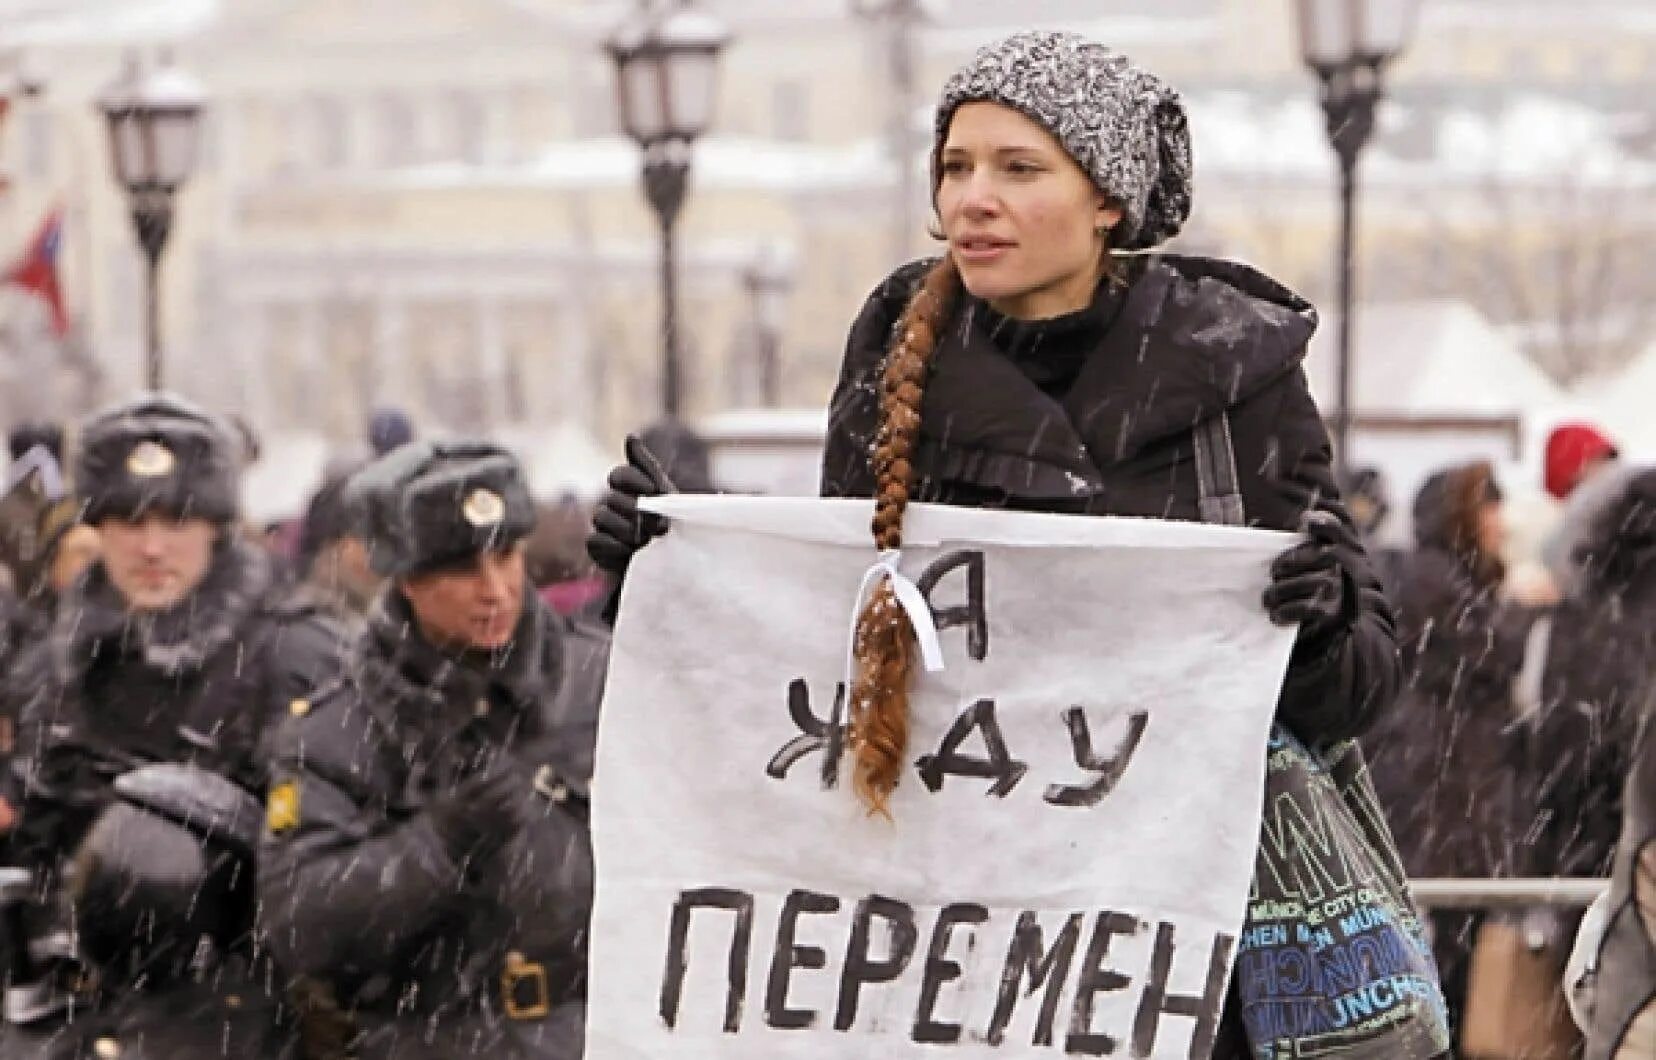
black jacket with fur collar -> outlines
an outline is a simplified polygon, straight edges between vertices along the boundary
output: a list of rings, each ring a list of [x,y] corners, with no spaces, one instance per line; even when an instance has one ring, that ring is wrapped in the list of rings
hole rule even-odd
[[[265,553],[245,541],[222,540],[204,582],[173,610],[144,620],[131,615],[101,565],[94,566],[59,602],[52,629],[22,656],[12,680],[20,722],[11,781],[20,795],[23,820],[8,841],[12,862],[47,867],[68,856],[111,799],[113,778],[131,767],[150,762],[190,762],[219,773],[262,797],[265,785],[265,741],[273,721],[286,716],[292,700],[308,696],[335,675],[342,661],[338,631],[319,614],[286,602]]]
[[[1066,393],[1049,397],[996,344],[986,303],[964,294],[931,361],[915,462],[918,501],[1063,513],[1199,519],[1193,427],[1222,411],[1229,417],[1244,503],[1252,525],[1295,531],[1309,502],[1350,524],[1332,473],[1330,442],[1300,366],[1317,318],[1310,304],[1247,265],[1163,254],[1135,263],[1131,284]],[[1358,735],[1394,700],[1400,681],[1393,616],[1365,555],[1355,555],[1350,632],[1328,643],[1299,643],[1278,708],[1278,717],[1307,742],[1326,743]],[[903,267],[876,289],[854,324],[831,408],[821,487],[824,496],[872,496],[875,486],[869,451],[878,425],[879,378],[895,322],[931,261]]]

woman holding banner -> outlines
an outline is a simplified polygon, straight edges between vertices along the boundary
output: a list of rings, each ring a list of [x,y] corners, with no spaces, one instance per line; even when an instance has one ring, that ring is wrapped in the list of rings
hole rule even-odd
[[[1108,49],[1071,33],[1022,33],[985,48],[946,85],[938,111],[932,159],[934,234],[947,243],[942,257],[903,266],[877,288],[852,326],[831,412],[821,487],[824,496],[875,497],[874,541],[883,552],[901,546],[904,509],[910,501],[1059,513],[1234,522],[1307,534],[1275,561],[1262,605],[1273,621],[1301,627],[1277,714],[1280,727],[1311,748],[1329,749],[1362,733],[1392,701],[1400,684],[1393,616],[1336,490],[1327,435],[1300,368],[1317,316],[1308,303],[1247,265],[1148,252],[1178,232],[1191,207],[1191,151],[1185,112],[1176,91]],[[861,613],[850,712],[856,785],[871,809],[882,811],[906,760],[907,708],[914,631],[884,582]],[[637,510],[636,498],[671,488],[642,446],[629,441],[629,465],[616,469],[588,546],[598,563],[617,573],[664,523]],[[1447,1049],[1440,1013],[1392,1014],[1358,1038],[1345,1031],[1353,1055],[1427,1058]],[[1234,988],[1215,1058],[1264,1055],[1278,1036],[1257,1028]]]

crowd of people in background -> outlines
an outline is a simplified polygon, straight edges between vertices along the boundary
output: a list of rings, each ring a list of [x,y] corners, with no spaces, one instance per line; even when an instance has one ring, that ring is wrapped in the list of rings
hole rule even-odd
[[[394,412],[374,417],[372,458],[338,462],[293,526],[238,527],[233,489],[247,442],[230,432],[226,452],[211,456],[211,416],[169,399],[93,420],[71,439],[61,429],[31,425],[12,431],[9,488],[0,504],[0,554],[8,581],[0,602],[0,656],[6,671],[0,744],[11,759],[0,799],[9,863],[75,873],[62,858],[78,848],[80,869],[133,859],[136,836],[159,858],[215,849],[198,835],[168,838],[154,821],[206,811],[170,811],[166,777],[157,793],[69,795],[99,772],[20,770],[26,749],[53,739],[30,731],[29,704],[94,695],[122,701],[127,717],[154,719],[153,701],[180,696],[181,669],[122,663],[133,630],[122,618],[133,593],[166,592],[167,571],[148,582],[119,571],[143,568],[143,524],[128,515],[158,511],[176,528],[201,523],[206,544],[191,592],[196,609],[227,617],[220,638],[238,640],[237,673],[201,677],[213,690],[168,719],[176,731],[123,733],[136,761],[209,762],[234,784],[206,801],[233,819],[236,792],[264,792],[268,731],[235,732],[224,697],[264,696],[266,718],[311,709],[314,691],[356,646],[404,637],[410,614],[389,623],[385,601],[409,598],[385,587],[422,564],[376,564],[389,542],[419,539],[411,527],[386,535],[404,491],[450,464],[501,476],[497,493],[512,496],[511,545],[549,622],[602,618],[613,585],[584,554],[590,511],[575,499],[535,506],[522,491],[510,456],[486,447],[459,457],[420,441]],[[1561,426],[1547,443],[1545,485],[1561,509],[1537,559],[1545,576],[1512,577],[1502,485],[1489,461],[1473,461],[1431,474],[1412,502],[1413,548],[1372,547],[1396,611],[1406,681],[1402,699],[1364,739],[1377,789],[1411,877],[1615,877],[1595,930],[1596,980],[1578,1019],[1625,1022],[1650,1008],[1656,916],[1656,768],[1647,721],[1656,697],[1656,472],[1620,459],[1611,442],[1585,424]],[[1432,915],[1434,951],[1457,1026],[1513,988],[1478,951],[1510,938],[1561,977],[1579,917],[1548,906],[1520,914],[1443,911]],[[154,980],[185,976],[199,953],[135,954],[129,935],[144,931],[130,916],[108,925],[97,953],[107,965],[133,964]],[[678,479],[711,490],[705,448],[683,427],[653,430],[645,448],[670,456]],[[1364,468],[1348,484],[1357,523],[1373,533],[1392,512],[1381,475]],[[166,480],[169,459],[193,459],[187,501],[131,492],[147,472]],[[215,996],[241,996],[243,1018],[260,1017],[252,964],[213,979]],[[364,468],[395,467],[398,451],[413,462],[380,488],[379,527],[354,486]],[[198,458],[148,454],[131,439],[172,432],[210,455]],[[310,881],[290,893],[319,895],[331,917],[363,915],[340,903],[341,884]],[[348,812],[317,846],[359,857]],[[209,833],[232,861],[253,851],[225,829]],[[454,850],[469,849],[480,826],[449,822]],[[201,895],[219,867],[204,862],[193,884]],[[127,838],[99,823],[117,805]],[[150,655],[164,654],[162,632],[148,629]],[[101,485],[69,481],[77,459],[81,475],[108,480]],[[192,664],[213,669],[210,646]],[[300,954],[303,967],[332,959]],[[372,802],[360,792],[340,806]]]
[[[1411,876],[1440,878],[1605,877],[1616,864],[1617,851],[1641,851],[1650,841],[1652,807],[1640,808],[1628,779],[1651,754],[1647,722],[1656,704],[1656,469],[1621,460],[1612,442],[1588,423],[1557,427],[1545,442],[1544,487],[1561,509],[1528,577],[1515,576],[1509,553],[1504,489],[1489,461],[1472,461],[1429,476],[1412,503],[1413,548],[1379,549],[1397,614],[1407,679],[1403,699],[1364,740],[1379,793]],[[1481,1005],[1501,1009],[1514,985],[1500,957],[1524,951],[1547,983],[1529,994],[1553,1002],[1552,1023],[1563,1023],[1562,999],[1553,988],[1576,937],[1580,911],[1546,906],[1507,915],[1448,909],[1433,915],[1435,956],[1457,1025]],[[1600,1002],[1581,1019],[1619,1028],[1651,995],[1650,938],[1625,931],[1605,952],[1632,947],[1643,971],[1631,976],[1599,975]],[[1609,906],[1656,912],[1656,891],[1619,870]],[[1387,504],[1376,472],[1367,469],[1355,485],[1382,512]],[[1572,1039],[1567,1023],[1557,1037]]]
[[[1342,481],[1302,364],[1318,319],[1313,305],[1249,265],[1159,249],[1183,230],[1193,203],[1191,128],[1178,91],[1118,53],[1072,33],[1029,31],[986,46],[943,87],[929,159],[939,258],[897,264],[853,322],[827,419],[821,495],[872,500],[870,548],[884,555],[852,633],[843,743],[856,794],[877,818],[904,772],[915,633],[892,584],[910,502],[1074,516],[1143,517],[1275,530],[1286,535],[1258,600],[1258,616],[1295,632],[1273,719],[1270,785],[1297,783],[1324,828],[1335,816],[1382,905],[1365,910],[1399,968],[1361,958],[1321,975],[1323,910],[1278,893],[1299,928],[1289,953],[1320,974],[1274,976],[1288,1010],[1333,1008],[1348,976],[1399,1001],[1381,1013],[1340,1010],[1339,1034],[1305,1034],[1250,1012],[1234,975],[1221,1012],[1204,1017],[1213,1060],[1282,1055],[1419,1060],[1548,1056],[1656,1060],[1656,612],[1656,469],[1634,465],[1591,424],[1564,424],[1546,442],[1544,485],[1562,511],[1533,571],[1511,554],[1503,506],[1509,486],[1485,460],[1441,469],[1412,500],[1413,547],[1371,541],[1393,507],[1375,470]],[[395,409],[371,416],[364,453],[339,457],[300,519],[275,526],[244,525],[239,491],[260,443],[247,424],[164,393],[144,393],[74,426],[16,429],[0,520],[0,867],[0,1058],[578,1059],[584,1039],[588,931],[595,881],[588,807],[612,624],[629,559],[667,526],[637,505],[646,495],[714,489],[705,445],[673,422],[632,437],[599,505],[532,497],[517,457],[488,439],[430,441]],[[1579,930],[1574,913],[1547,905],[1521,914],[1435,911],[1425,940],[1395,862],[1413,877],[1611,877],[1610,890]],[[1092,951],[1077,1026],[1113,978]],[[1144,1011],[1202,1015],[1166,990],[1166,965]],[[1059,941],[1030,976],[1059,984]],[[1301,841],[1297,880],[1320,872]],[[1586,957],[1564,986],[1572,941]],[[1390,836],[1366,797],[1370,775]]]
[[[408,453],[413,463],[379,489],[381,507],[394,514],[401,493],[449,463],[502,476],[497,493],[514,498],[510,543],[549,622],[603,618],[613,584],[585,555],[589,508],[573,498],[535,506],[519,488],[510,456],[485,447],[458,459],[418,441],[400,413],[377,413],[370,428],[371,456],[335,462],[301,517],[289,526],[237,526],[234,491],[248,436],[227,430],[224,451],[213,456],[212,416],[168,399],[93,419],[76,436],[35,424],[12,431],[9,488],[0,503],[0,556],[8,581],[0,602],[0,658],[5,670],[0,745],[11,759],[0,797],[8,863],[71,873],[63,855],[79,848],[79,865],[132,861],[139,841],[157,858],[215,849],[199,835],[168,837],[155,821],[204,811],[169,810],[166,777],[157,793],[70,795],[95,782],[76,767],[57,777],[18,768],[27,748],[52,739],[30,731],[29,704],[93,695],[121,701],[125,716],[153,720],[153,701],[182,696],[180,670],[121,663],[132,630],[122,617],[133,593],[165,592],[166,571],[151,583],[118,572],[143,568],[143,523],[127,516],[159,511],[173,528],[202,523],[206,550],[190,594],[197,610],[228,617],[218,636],[238,639],[237,672],[200,677],[212,690],[167,719],[177,730],[116,734],[137,761],[209,762],[234,784],[203,799],[229,820],[237,794],[267,789],[266,731],[236,732],[224,697],[263,696],[267,718],[298,711],[357,644],[390,643],[411,617],[386,618],[387,585],[420,566],[376,564],[390,542],[418,539],[412,527],[387,534],[395,514],[373,517],[354,482]],[[1501,483],[1489,461],[1473,461],[1431,474],[1412,502],[1413,548],[1370,547],[1396,610],[1406,680],[1402,699],[1363,740],[1380,797],[1411,877],[1615,877],[1592,943],[1596,983],[1577,1014],[1587,1028],[1647,1012],[1656,971],[1656,766],[1647,722],[1656,700],[1656,472],[1621,459],[1610,441],[1586,424],[1566,424],[1547,441],[1544,484],[1561,512],[1528,577],[1513,577]],[[1492,972],[1504,941],[1528,953],[1546,973],[1560,978],[1580,919],[1569,910],[1543,906],[1523,913],[1434,912],[1432,945],[1457,1027],[1516,987]],[[103,930],[99,960],[139,967],[153,980],[190,976],[191,953],[135,953],[129,935],[145,930],[128,914]],[[650,430],[642,449],[668,457],[678,482],[712,490],[705,447],[682,426]],[[300,1011],[287,995],[256,1004],[258,968],[251,963],[214,978],[213,997],[240,996],[246,1026],[279,1026],[274,1010]],[[1382,475],[1362,468],[1347,483],[1355,522],[1372,535],[1393,512]],[[168,459],[188,459],[196,477],[186,494],[134,493],[148,472],[169,481]],[[289,893],[327,896],[319,907],[335,918],[365,915],[340,900],[341,884],[310,879]],[[132,439],[173,436],[205,457],[147,455]],[[348,812],[317,845],[359,859]],[[483,827],[450,822],[453,850],[470,849]],[[250,857],[257,843],[238,845],[225,829],[222,858]],[[191,879],[201,895],[219,867],[203,862]],[[497,808],[500,799],[468,788],[468,798]],[[304,967],[334,958],[290,953]],[[367,805],[373,796],[357,792],[340,805]],[[262,657],[248,646],[281,644]]]
[[[238,639],[237,672],[200,677],[212,689],[167,718],[176,730],[116,734],[137,761],[209,762],[234,784],[203,799],[229,820],[237,794],[267,789],[266,731],[236,732],[224,697],[263,696],[263,717],[299,712],[355,645],[392,642],[411,617],[386,618],[387,585],[421,565],[375,563],[390,542],[419,539],[409,526],[388,535],[402,493],[449,463],[502,476],[496,493],[512,496],[511,545],[549,622],[602,618],[614,585],[585,555],[589,508],[573,498],[535,506],[522,491],[510,456],[486,447],[461,458],[416,440],[405,416],[377,413],[369,433],[372,456],[335,462],[299,520],[288,526],[237,526],[234,488],[248,438],[229,430],[216,457],[210,415],[167,399],[96,418],[72,438],[56,427],[30,425],[12,431],[9,488],[0,504],[0,556],[8,580],[0,603],[0,657],[5,669],[0,745],[11,759],[0,797],[8,863],[70,873],[63,855],[78,848],[80,868],[133,860],[138,836],[156,858],[217,849],[198,835],[168,837],[155,821],[205,810],[169,810],[166,777],[156,793],[76,795],[100,771],[28,774],[18,763],[52,737],[30,732],[29,704],[93,695],[121,701],[125,716],[153,720],[153,701],[182,696],[180,669],[121,663],[133,633],[123,617],[133,593],[165,592],[166,570],[151,583],[118,571],[143,568],[143,516],[159,510],[171,529],[201,523],[205,552],[190,592],[195,609],[227,617],[219,637]],[[1588,1029],[1650,1010],[1656,933],[1656,770],[1648,725],[1656,684],[1656,470],[1621,460],[1611,442],[1587,424],[1566,424],[1547,441],[1544,484],[1561,511],[1527,578],[1513,577],[1501,483],[1487,460],[1448,467],[1428,477],[1411,505],[1413,548],[1371,546],[1397,615],[1406,680],[1402,699],[1364,739],[1375,783],[1411,877],[1615,877],[1594,928],[1594,983],[1577,1015]],[[1457,1027],[1516,987],[1491,971],[1506,940],[1559,978],[1579,923],[1572,911],[1544,906],[1522,913],[1434,912],[1433,949]],[[94,949],[105,964],[139,966],[151,980],[188,976],[198,953],[136,953],[129,936],[145,929],[128,915],[107,925]],[[682,426],[651,430],[642,448],[667,456],[679,481],[712,490],[705,447]],[[1392,513],[1381,474],[1362,468],[1347,483],[1356,523],[1373,534]],[[215,977],[213,996],[240,996],[246,1026],[278,1026],[281,1020],[258,1005],[253,963]],[[379,488],[379,526],[355,485],[365,468],[395,467],[398,451],[414,462]],[[186,494],[136,493],[147,473],[168,481],[168,459],[188,459],[196,477]],[[329,916],[361,917],[364,910],[340,903],[341,884],[310,879],[289,893],[319,895]],[[158,456],[131,441],[171,432],[207,456]],[[317,845],[359,859],[348,812]],[[483,826],[449,822],[454,851],[471,848]],[[224,829],[222,858],[250,857],[257,844],[234,840]],[[191,879],[199,895],[220,869],[208,859]],[[499,798],[468,788],[468,798],[498,808]],[[286,995],[264,1007],[300,1011]],[[373,796],[357,792],[340,805],[367,805]],[[289,954],[305,967],[333,958]],[[262,657],[248,646],[281,644]]]

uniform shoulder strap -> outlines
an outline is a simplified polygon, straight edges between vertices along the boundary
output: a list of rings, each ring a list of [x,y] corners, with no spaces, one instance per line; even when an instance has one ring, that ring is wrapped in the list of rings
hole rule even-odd
[[[1239,526],[1246,526],[1246,514],[1239,483],[1233,443],[1227,413],[1221,412],[1199,424],[1194,431],[1195,455],[1199,495],[1199,512],[1202,522]]]

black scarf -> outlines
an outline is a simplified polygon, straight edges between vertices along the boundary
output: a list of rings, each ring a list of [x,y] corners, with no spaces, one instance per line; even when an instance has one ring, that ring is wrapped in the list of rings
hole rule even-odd
[[[972,299],[990,341],[1011,359],[1031,382],[1049,396],[1061,400],[1079,376],[1088,357],[1098,349],[1126,302],[1127,287],[1107,278],[1099,285],[1091,303],[1079,310],[1052,318],[1036,320],[1018,320],[999,313],[980,300]]]

